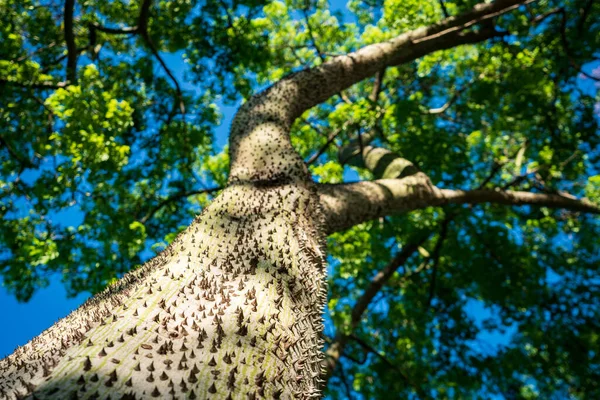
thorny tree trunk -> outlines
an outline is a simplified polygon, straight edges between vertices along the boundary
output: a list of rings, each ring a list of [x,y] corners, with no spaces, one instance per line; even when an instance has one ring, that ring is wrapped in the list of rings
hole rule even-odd
[[[110,393],[131,394],[129,398],[164,397],[217,398],[259,396],[270,398],[317,395],[319,372],[316,368],[320,355],[321,307],[325,295],[321,251],[315,238],[322,237],[311,215],[320,215],[309,188],[296,185],[260,188],[242,184],[229,187],[163,254],[89,302],[14,354],[2,364],[4,396],[23,395],[34,391],[37,399],[75,393],[81,398],[104,397]]]
[[[524,0],[503,0],[475,6],[470,12],[400,36],[388,42],[368,46],[350,55],[337,57],[318,67],[292,74],[244,104],[233,122],[230,139],[231,167],[229,186],[164,252],[99,295],[0,362],[0,398],[148,398],[312,398],[320,396],[322,353],[322,310],[325,298],[324,235],[386,214],[454,202],[496,202],[504,204],[538,204],[599,213],[597,206],[560,196],[510,192],[440,190],[418,174],[404,178],[337,186],[316,185],[311,181],[304,164],[291,145],[288,134],[293,121],[306,110],[355,83],[388,66],[410,61],[430,52],[467,43],[476,43],[497,34],[486,25],[478,30],[469,30],[476,24],[514,8]]]

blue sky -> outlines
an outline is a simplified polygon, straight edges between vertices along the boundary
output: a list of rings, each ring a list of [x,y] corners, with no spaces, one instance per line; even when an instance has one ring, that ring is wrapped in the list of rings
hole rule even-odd
[[[55,277],[51,279],[49,287],[36,291],[29,303],[18,303],[13,296],[7,293],[4,288],[0,286],[0,305],[3,309],[4,326],[9,328],[0,330],[0,358],[13,352],[16,347],[24,344],[83,303],[90,295],[82,294],[74,298],[68,298],[59,278]],[[497,347],[506,342],[514,332],[510,330],[504,333],[496,332],[482,332],[473,346],[475,350],[487,353],[493,353]],[[215,131],[215,137],[218,148],[226,145],[230,123],[237,106],[226,106],[219,103],[223,117],[222,123]],[[479,325],[483,319],[493,315],[493,310],[486,309],[481,303],[475,300],[469,300],[467,310]],[[171,55],[165,57],[172,70],[186,89],[194,88],[184,83],[181,55]],[[591,91],[595,90],[590,80],[580,79],[580,84]],[[65,212],[61,217],[67,225],[74,219],[70,212]],[[596,73],[599,68],[600,62],[585,68],[587,73]],[[333,9],[343,11],[344,7],[342,1],[333,1]],[[357,175],[348,171],[345,176],[346,180],[357,180]]]
[[[91,295],[87,294],[81,294],[74,298],[66,298],[66,292],[58,276],[50,278],[50,285],[43,289],[37,290],[29,302],[21,304],[0,285],[0,305],[3,310],[5,324],[13,329],[0,329],[0,358],[12,353],[17,346],[23,345],[49,327],[58,320],[66,316],[84,302]],[[220,103],[219,107],[223,116],[221,123],[215,130],[215,141],[217,148],[222,148],[227,142],[229,128],[233,117],[238,105],[227,105]],[[186,90],[197,90],[194,86],[187,83],[184,78],[184,64],[182,60],[182,53],[176,54],[164,54],[163,57],[182,86]],[[54,221],[70,225],[75,225],[82,219],[77,210],[69,209],[54,216]],[[330,0],[332,10],[344,13],[344,19],[350,15],[346,12],[344,0]],[[349,172],[347,178],[356,180],[356,175]],[[162,73],[157,65],[157,73]],[[80,59],[79,69],[82,65],[82,60]]]

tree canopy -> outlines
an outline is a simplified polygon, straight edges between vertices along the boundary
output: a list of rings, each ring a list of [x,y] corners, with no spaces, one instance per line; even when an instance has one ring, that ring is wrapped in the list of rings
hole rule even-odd
[[[332,11],[327,1],[90,1],[43,2],[0,0],[0,249],[0,276],[5,287],[24,302],[54,274],[59,274],[70,293],[98,292],[170,242],[226,183],[229,162],[227,149],[217,144],[214,132],[222,117],[219,105],[237,104],[282,77],[355,50],[470,10],[476,1],[350,0],[343,11]],[[506,398],[592,398],[600,395],[599,291],[600,225],[597,216],[573,209],[495,204],[449,204],[380,218],[328,236],[329,296],[326,331],[330,348],[342,344],[342,357],[329,381],[331,398],[419,397],[466,398],[496,394]],[[600,40],[600,4],[591,0],[531,2],[478,24],[461,45],[439,50],[384,70],[304,113],[292,128],[292,144],[309,165],[315,181],[326,183],[399,177],[419,171],[440,188],[462,189],[517,190],[600,202],[599,99],[597,90]],[[484,343],[496,336],[493,347]]]

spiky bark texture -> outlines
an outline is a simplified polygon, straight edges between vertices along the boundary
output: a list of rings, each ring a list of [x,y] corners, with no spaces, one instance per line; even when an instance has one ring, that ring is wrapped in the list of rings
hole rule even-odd
[[[297,184],[274,187],[257,187],[251,184],[232,185],[202,213],[160,256],[89,301],[85,305],[0,363],[0,393],[2,398],[52,398],[68,395],[72,398],[104,398],[117,394],[132,398],[158,397],[163,398],[309,398],[318,396],[321,353],[322,307],[326,293],[324,284],[323,259],[318,222],[312,217],[320,215],[314,191],[310,187]]]
[[[292,123],[305,110],[387,66],[407,62],[428,53],[466,43],[474,43],[496,35],[492,29],[468,30],[475,24],[508,11],[527,0],[501,0],[476,6],[469,12],[402,35],[387,42],[371,45],[351,54],[335,58],[315,68],[290,75],[244,104],[233,122],[230,139],[231,168],[229,186],[164,252],[85,304],[0,363],[0,399],[35,398],[192,398],[206,399],[307,398],[320,397],[322,309],[325,301],[324,234],[376,217],[400,211],[448,203],[492,201],[507,204],[544,204],[519,192],[461,192],[435,188],[421,172],[401,179],[391,179],[340,186],[317,186],[311,181],[305,165],[290,143],[289,132]],[[574,208],[582,205],[575,200],[549,199],[551,205]],[[390,154],[374,150],[365,162],[377,165]],[[394,178],[409,165],[397,162]],[[585,203],[584,211],[599,211]]]

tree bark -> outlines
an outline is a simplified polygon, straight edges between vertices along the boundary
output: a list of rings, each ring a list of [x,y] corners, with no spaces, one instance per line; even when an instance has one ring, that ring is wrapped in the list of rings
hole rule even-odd
[[[231,167],[229,185],[175,241],[166,251],[124,278],[0,362],[0,398],[108,398],[186,397],[193,398],[319,398],[322,372],[322,310],[326,296],[324,258],[324,234],[389,213],[448,203],[495,201],[507,204],[540,201],[538,196],[516,192],[493,193],[451,191],[435,188],[421,172],[405,178],[338,186],[314,185],[305,165],[290,143],[289,132],[293,121],[307,109],[384,68],[413,60],[428,53],[467,43],[476,43],[497,34],[487,26],[477,31],[467,30],[476,24],[517,7],[523,0],[503,0],[475,6],[469,13],[406,33],[388,42],[368,46],[356,52],[291,75],[249,100],[238,112],[232,124],[230,140]],[[574,208],[575,203],[547,195],[544,199],[557,205]]]
[[[237,184],[225,190],[166,251],[138,270],[131,273],[0,363],[0,393],[2,398],[18,398],[35,393],[35,398],[50,398],[65,395],[81,398],[105,397],[116,393],[134,398],[183,396],[193,398],[309,398],[318,396],[321,354],[322,307],[326,295],[319,227],[313,222],[319,206],[314,192],[300,184],[258,188],[247,184]]]
[[[556,194],[533,193],[522,191],[481,189],[477,190],[463,190],[441,189],[433,185],[425,174],[419,173],[399,179],[382,179],[369,182],[335,185],[319,185],[318,189],[325,215],[324,228],[328,234],[346,229],[360,223],[388,215],[392,215],[429,207],[450,204],[470,204],[489,203],[515,206],[524,205],[531,205],[540,207],[559,208],[586,213],[600,214],[600,207],[584,199],[577,199]]]

